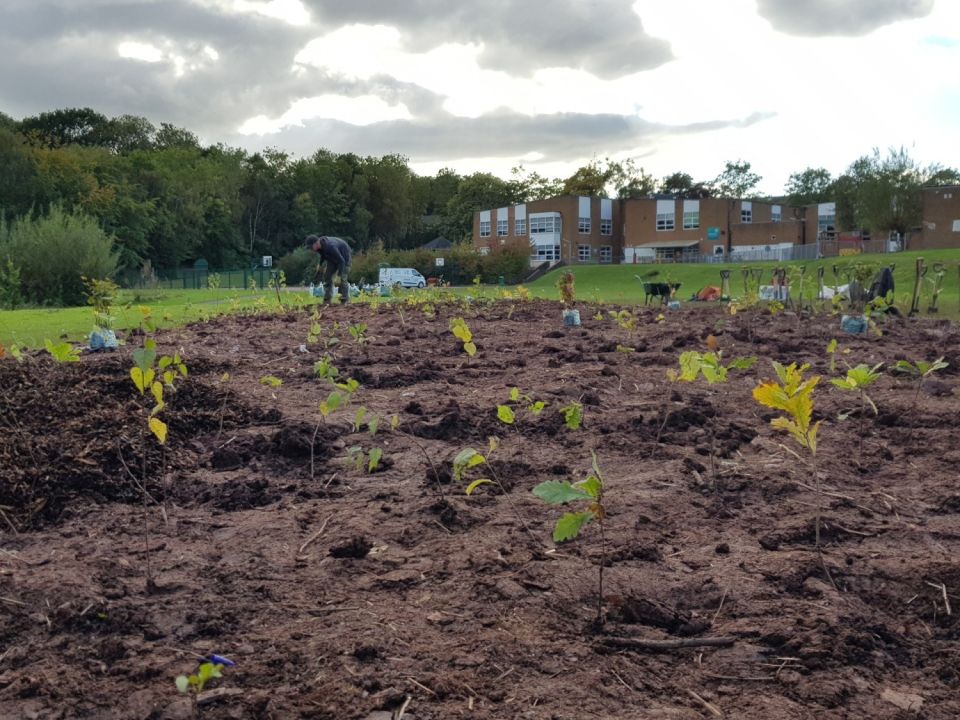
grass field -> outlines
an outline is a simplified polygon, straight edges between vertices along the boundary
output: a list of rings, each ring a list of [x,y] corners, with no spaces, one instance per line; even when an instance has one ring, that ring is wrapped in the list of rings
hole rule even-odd
[[[574,268],[577,298],[623,304],[643,302],[643,289],[636,276],[657,273],[651,279],[658,282],[681,282],[678,299],[685,300],[704,286],[720,284],[720,269],[730,269],[731,293],[736,296],[742,292],[741,265],[667,264],[646,265],[591,265]],[[179,290],[124,290],[114,310],[115,329],[125,330],[139,326],[142,316],[139,306],[149,306],[159,327],[168,327],[257,306],[272,308],[276,306],[276,295],[269,290],[250,291],[235,289],[203,290]],[[88,307],[0,311],[0,344],[42,348],[45,339],[65,339],[75,343],[84,341],[92,329],[92,310]],[[940,300],[940,316],[960,320],[960,249],[859,256],[859,260],[895,264],[896,304],[908,310],[913,289],[916,257],[923,256],[929,268],[935,262],[943,262],[947,268]],[[552,272],[530,284],[529,289],[534,297],[557,299],[555,284],[564,268]],[[826,268],[825,283],[833,284],[832,265],[844,263],[844,259],[829,259],[786,264],[791,268],[806,265],[811,289],[815,288],[816,268],[821,265]],[[302,291],[291,290],[283,294],[285,304],[315,302]],[[925,312],[932,291],[932,267],[924,283],[921,309]],[[768,282],[770,273],[782,263],[749,263],[766,271],[764,282]],[[471,287],[453,289],[460,295],[477,292]]]
[[[570,268],[575,273],[577,297],[585,299],[599,298],[606,302],[631,303],[644,301],[642,286],[635,276],[653,272],[658,274],[650,280],[657,282],[681,282],[682,286],[677,294],[678,299],[686,300],[706,285],[720,286],[720,269],[731,270],[730,285],[732,295],[736,296],[743,291],[741,268],[745,265],[732,263],[722,265],[688,264],[594,265]],[[857,260],[894,264],[895,294],[897,305],[909,307],[914,285],[916,257],[923,257],[928,268],[927,278],[933,280],[932,263],[943,262],[947,269],[940,298],[940,314],[955,318],[960,317],[960,273],[957,268],[960,261],[960,249],[923,252],[906,252],[887,255],[862,255]],[[790,263],[760,262],[749,263],[749,267],[756,267],[765,269],[764,283],[769,282],[770,275],[776,267],[785,266],[789,269],[803,265],[807,266],[806,276],[813,279],[809,287],[815,289],[816,267],[823,265],[826,269],[825,284],[834,284],[832,266],[848,261],[841,258],[829,258],[822,260]],[[568,268],[563,268],[547,274],[529,285],[537,297],[557,298],[557,292],[554,286],[561,272]],[[925,310],[933,284],[927,280],[923,290],[924,301],[921,307]]]
[[[171,327],[229,312],[261,306],[276,307],[277,301],[275,292],[266,290],[250,291],[235,289],[215,290],[138,290],[122,291],[113,312],[114,326],[118,331],[137,327],[143,317],[140,306],[150,307],[153,318],[159,327]],[[0,311],[0,343],[7,345],[15,343],[27,347],[42,347],[45,339],[63,339],[73,342],[83,342],[93,328],[91,307],[72,307],[68,308],[31,308],[12,311]],[[284,292],[284,303],[312,301],[305,293]]]

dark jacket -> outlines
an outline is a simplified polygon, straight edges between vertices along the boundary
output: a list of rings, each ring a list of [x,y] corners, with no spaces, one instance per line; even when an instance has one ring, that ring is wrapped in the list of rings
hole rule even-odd
[[[322,260],[330,264],[330,266],[336,266],[345,269],[350,267],[352,255],[349,245],[341,238],[329,236],[321,236],[321,247],[318,253]]]

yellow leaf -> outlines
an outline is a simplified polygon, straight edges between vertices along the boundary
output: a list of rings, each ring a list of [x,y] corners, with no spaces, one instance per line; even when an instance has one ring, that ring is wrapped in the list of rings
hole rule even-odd
[[[753,396],[756,401],[762,405],[775,409],[783,410],[788,402],[789,398],[781,387],[777,383],[769,382],[756,386],[753,390]]]
[[[477,351],[476,345],[472,342],[465,342],[463,346],[466,353],[471,357],[475,355]]]
[[[142,395],[145,391],[145,388],[143,372],[140,367],[131,367],[130,374],[131,378],[135,386]]]
[[[482,478],[472,481],[467,487],[465,491],[466,495],[471,495],[474,490],[478,487],[484,484],[491,484],[492,482],[490,479]]]
[[[158,405],[163,403],[163,386],[158,382],[154,382],[151,386],[151,391]]]
[[[167,434],[167,425],[162,421],[155,417],[149,419],[148,425],[151,431],[157,438],[161,444],[165,443]]]

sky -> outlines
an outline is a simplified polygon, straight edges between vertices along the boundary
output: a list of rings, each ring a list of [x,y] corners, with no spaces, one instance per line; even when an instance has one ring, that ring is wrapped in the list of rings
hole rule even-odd
[[[779,195],[791,172],[824,166],[835,175],[873,148],[905,147],[920,163],[960,167],[960,0],[488,0],[479,3],[454,0],[0,0],[0,110],[17,119],[64,107],[91,107],[109,116],[132,114],[197,132],[202,141],[259,150],[271,146],[304,157],[321,148],[364,155],[402,154],[417,173],[431,175],[446,167],[461,173],[491,172],[505,178],[519,165],[548,177],[565,177],[594,159],[632,160],[657,178],[684,171],[699,181],[715,178],[729,160],[746,160],[761,177],[760,192]]]

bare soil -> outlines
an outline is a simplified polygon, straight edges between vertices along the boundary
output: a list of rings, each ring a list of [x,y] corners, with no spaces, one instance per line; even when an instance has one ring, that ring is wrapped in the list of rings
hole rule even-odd
[[[958,487],[960,328],[948,322],[890,319],[881,337],[841,335],[836,316],[725,314],[714,305],[667,312],[641,307],[635,334],[593,314],[612,309],[580,305],[582,327],[563,327],[557,303],[500,303],[463,309],[336,306],[323,311],[321,343],[304,345],[311,320],[307,313],[232,317],[157,335],[160,351],[181,349],[190,370],[162,413],[171,433],[163,449],[144,431],[146,411],[128,376],[135,337],[121,351],[59,366],[41,355],[0,364],[0,718],[494,718],[960,718],[960,491]],[[871,393],[880,413],[860,416],[857,399],[822,380],[814,395],[820,434],[824,559],[835,588],[814,552],[814,480],[802,450],[768,424],[774,413],[752,402],[751,387],[772,374],[770,360],[809,362],[813,372],[829,375],[825,346],[838,337],[841,365],[946,356],[951,365],[920,390],[906,378],[888,373]],[[556,547],[549,537],[558,511],[529,492],[541,481],[584,478],[594,450],[606,483],[605,553],[596,522],[575,540]],[[683,350],[701,350],[712,333],[727,357],[756,355],[759,363],[723,385],[670,383],[665,376]],[[361,383],[350,408],[337,410],[317,431],[318,407],[330,390],[312,371],[331,332],[333,364]],[[485,453],[492,434],[501,440],[490,461],[506,492],[487,484],[469,498],[451,477],[452,458],[467,446]],[[174,679],[214,652],[235,661],[197,702],[177,694]],[[520,410],[512,428],[498,422],[495,410],[514,386],[549,405],[538,418]],[[447,326],[455,311],[468,321],[480,351],[469,359]],[[382,463],[374,473],[354,468],[347,449],[382,447]],[[376,437],[351,427],[359,405],[385,418]],[[583,429],[567,430],[559,409],[576,400],[585,406]],[[603,627],[597,626],[598,570],[604,560]],[[370,342],[357,344],[346,329],[365,322]],[[678,647],[641,648],[634,640],[665,640]],[[278,389],[259,382],[267,374],[284,381]],[[145,454],[148,500],[139,489]]]

